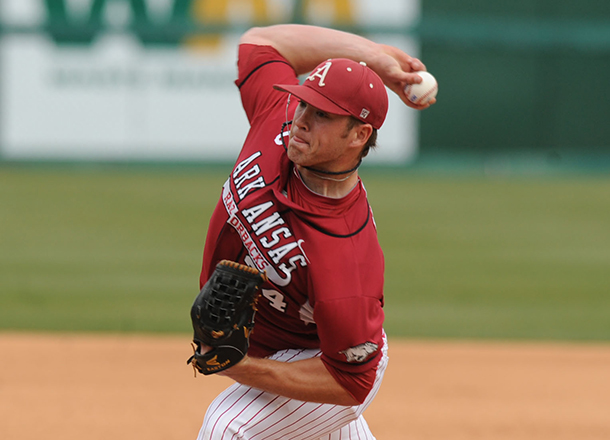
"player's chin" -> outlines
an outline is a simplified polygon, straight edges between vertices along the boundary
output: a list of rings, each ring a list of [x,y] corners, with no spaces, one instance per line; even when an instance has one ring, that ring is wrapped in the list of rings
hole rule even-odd
[[[308,150],[304,145],[300,144],[295,144],[291,143],[288,145],[287,152],[288,157],[293,163],[301,165],[303,161],[304,162],[307,156]]]

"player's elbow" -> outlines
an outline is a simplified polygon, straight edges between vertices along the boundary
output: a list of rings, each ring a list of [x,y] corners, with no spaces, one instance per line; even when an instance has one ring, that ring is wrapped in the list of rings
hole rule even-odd
[[[332,403],[343,406],[356,406],[362,404],[364,401],[364,399],[361,401],[353,396],[351,393],[347,392],[345,393],[344,393],[340,396],[336,396],[337,398],[335,402]]]
[[[355,393],[350,393],[350,395],[354,405],[360,405],[364,403],[368,396],[371,390],[369,389],[362,389]]]
[[[259,27],[252,27],[247,31],[240,37],[239,44],[245,44],[266,45],[273,46],[273,41],[269,37],[269,32],[267,28]]]
[[[346,402],[349,401],[349,405],[360,405],[367,399],[375,386],[377,368],[371,368],[367,370],[358,372],[350,372],[336,367],[337,363],[323,355],[322,359],[326,367],[335,380],[343,390],[342,396]]]

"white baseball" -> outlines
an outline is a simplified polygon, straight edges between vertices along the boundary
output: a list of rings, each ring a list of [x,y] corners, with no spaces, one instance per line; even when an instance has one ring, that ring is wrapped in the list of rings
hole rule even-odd
[[[407,99],[417,105],[423,105],[429,102],[432,98],[436,97],[438,89],[438,85],[434,76],[426,71],[413,72],[417,74],[422,78],[422,82],[417,84],[408,84],[404,90]]]

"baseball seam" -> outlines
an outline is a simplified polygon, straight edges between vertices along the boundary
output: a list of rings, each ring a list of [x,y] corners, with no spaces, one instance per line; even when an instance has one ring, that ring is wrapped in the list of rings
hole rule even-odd
[[[424,99],[428,97],[431,93],[435,92],[438,88],[438,84],[436,84],[436,85],[424,94],[421,96],[415,101],[410,101],[413,102],[415,104],[421,104]],[[411,84],[408,88],[408,96],[411,92]]]

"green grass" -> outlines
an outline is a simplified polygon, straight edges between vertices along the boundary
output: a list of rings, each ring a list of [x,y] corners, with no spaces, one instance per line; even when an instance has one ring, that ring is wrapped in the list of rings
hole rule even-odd
[[[189,331],[189,306],[198,291],[198,275],[207,223],[224,179],[220,171],[195,173],[191,172],[142,170],[131,171],[25,170],[0,169],[0,327],[16,329],[146,331]]]
[[[386,326],[389,336],[610,341],[610,179],[605,177],[501,178],[420,175],[362,170],[386,257]],[[165,332],[190,332],[189,309],[198,289],[198,277],[207,224],[228,168],[96,168],[0,167],[0,329],[74,331]]]
[[[389,334],[426,337],[563,339],[568,340],[610,340],[610,178],[523,178],[501,179],[471,178],[386,178],[369,180],[367,187],[373,202],[380,239],[386,255],[388,304],[386,309]]]

